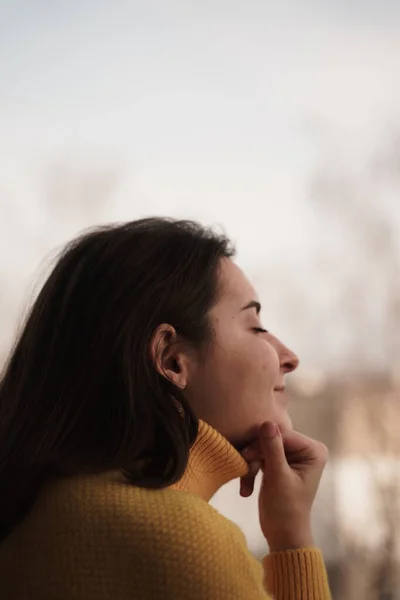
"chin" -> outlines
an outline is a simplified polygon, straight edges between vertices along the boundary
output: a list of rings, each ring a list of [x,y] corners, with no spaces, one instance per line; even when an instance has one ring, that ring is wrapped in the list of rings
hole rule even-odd
[[[252,444],[258,439],[259,435],[259,430],[261,425],[263,421],[259,423],[250,427],[241,435],[231,439],[228,438],[228,441],[240,452],[246,447]]]
[[[278,417],[272,418],[264,418],[258,423],[248,428],[246,432],[242,435],[230,438],[228,440],[234,448],[240,452],[246,447],[250,445],[258,439],[260,426],[266,420],[272,420],[276,422],[279,427],[288,430],[293,430],[293,426],[292,421],[288,413],[284,413]]]
[[[286,413],[282,419],[277,419],[277,423],[280,428],[284,428],[284,429],[292,431],[294,429],[292,421],[290,416]]]
[[[259,431],[259,427],[252,427],[251,429],[242,435],[238,436],[234,438],[227,438],[228,440],[235,449],[240,452],[246,447],[255,442],[258,438]]]

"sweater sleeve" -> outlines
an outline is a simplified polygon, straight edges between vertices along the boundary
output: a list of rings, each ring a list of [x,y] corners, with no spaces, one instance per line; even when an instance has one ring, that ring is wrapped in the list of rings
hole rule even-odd
[[[331,598],[326,570],[321,552],[317,549],[312,548],[274,552],[266,556],[263,561],[266,588],[276,600],[330,600]]]

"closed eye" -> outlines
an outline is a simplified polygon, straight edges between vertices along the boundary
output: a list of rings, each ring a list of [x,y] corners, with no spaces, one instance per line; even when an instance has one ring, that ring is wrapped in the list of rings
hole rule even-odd
[[[252,328],[256,333],[267,333],[269,332],[265,329],[258,327]]]

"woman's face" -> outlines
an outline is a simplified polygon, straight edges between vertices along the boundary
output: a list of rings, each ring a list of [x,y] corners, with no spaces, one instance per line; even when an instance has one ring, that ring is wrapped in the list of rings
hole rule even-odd
[[[267,420],[271,420],[282,426],[291,427],[291,421],[286,409],[288,400],[285,390],[284,376],[298,367],[298,357],[270,333],[258,331],[264,327],[260,319],[258,299],[254,289],[241,270],[230,259],[223,259],[221,263],[220,278],[220,299],[209,314],[214,335],[205,357],[192,361],[188,376],[185,394],[195,413],[221,433],[240,450],[257,436],[260,425]]]

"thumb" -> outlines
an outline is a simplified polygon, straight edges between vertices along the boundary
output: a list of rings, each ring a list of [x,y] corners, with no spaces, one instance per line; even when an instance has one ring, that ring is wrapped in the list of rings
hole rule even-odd
[[[264,422],[260,429],[260,440],[264,463],[264,468],[263,470],[265,475],[281,472],[283,468],[287,465],[283,440],[278,427],[276,423],[272,422]]]

